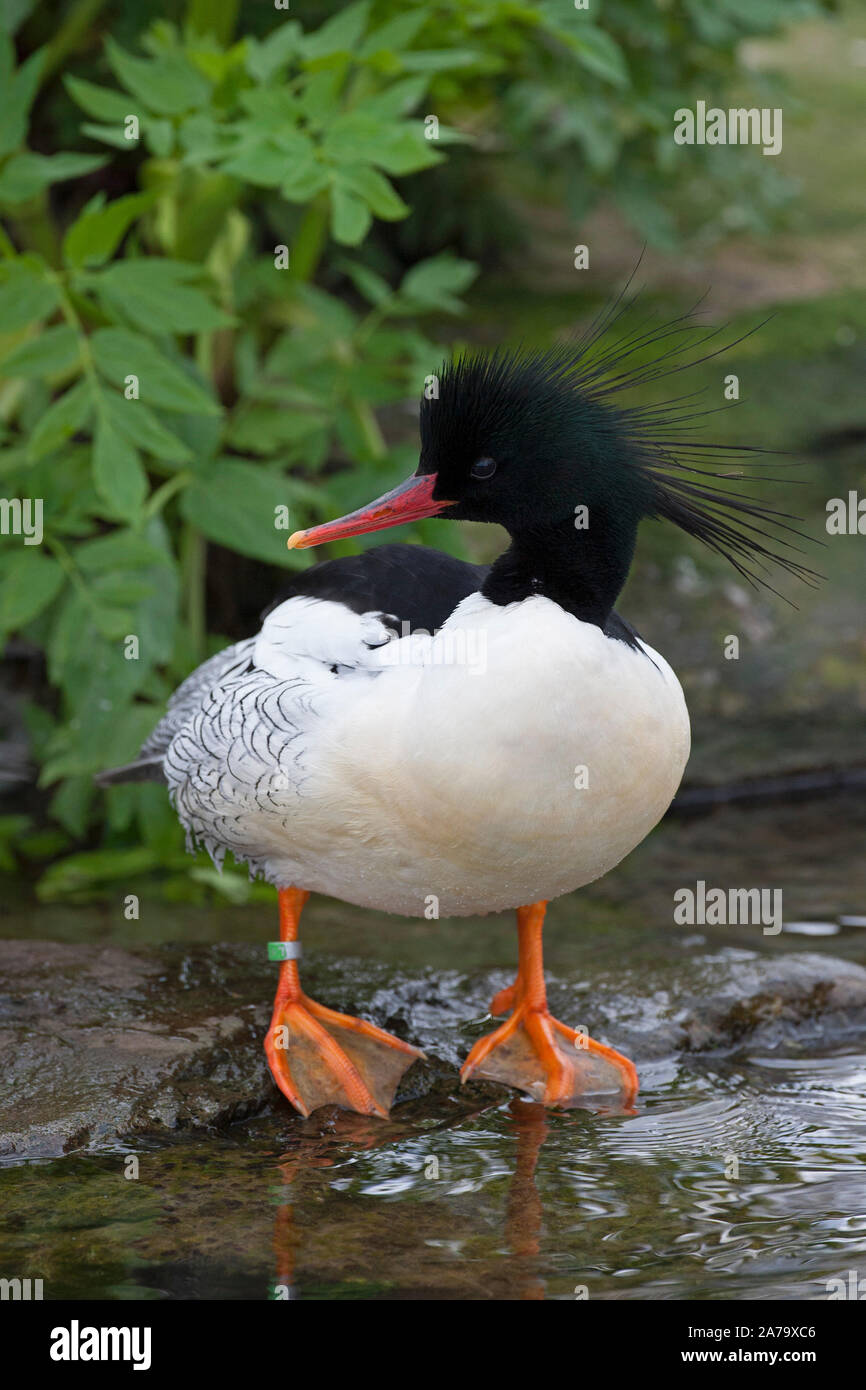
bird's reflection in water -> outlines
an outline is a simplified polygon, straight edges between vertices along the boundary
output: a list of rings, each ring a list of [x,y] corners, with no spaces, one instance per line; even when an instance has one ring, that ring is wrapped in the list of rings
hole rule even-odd
[[[514,1098],[508,1109],[516,1140],[515,1162],[506,1204],[505,1237],[511,1256],[511,1273],[515,1291],[508,1296],[523,1301],[545,1299],[546,1285],[539,1268],[544,1211],[535,1176],[540,1151],[550,1131],[550,1111],[543,1105],[526,1099]],[[570,1108],[591,1110],[600,1115],[633,1115],[637,1113],[633,1105],[599,1105],[584,1103]]]
[[[516,1099],[508,1107],[516,1138],[516,1148],[514,1172],[509,1185],[505,1221],[505,1238],[510,1251],[515,1290],[513,1297],[524,1301],[545,1299],[545,1282],[539,1275],[538,1264],[543,1218],[542,1202],[535,1180],[535,1171],[540,1151],[549,1131],[546,1108],[538,1103]]]
[[[300,1296],[294,1278],[296,1255],[302,1239],[294,1220],[292,1184],[315,1170],[334,1166],[347,1147],[368,1150],[393,1146],[418,1135],[417,1124],[398,1119],[385,1124],[376,1119],[334,1109],[324,1129],[319,1118],[307,1121],[278,1165],[282,1185],[274,1228],[275,1282],[272,1298],[291,1299]],[[520,1301],[544,1301],[547,1286],[540,1270],[545,1211],[535,1178],[540,1152],[550,1132],[551,1112],[543,1105],[525,1098],[515,1098],[508,1104],[506,1112],[514,1137],[514,1164],[505,1203],[504,1240],[508,1253],[505,1269],[500,1270],[502,1298]],[[454,1128],[469,1119],[500,1107],[486,1103],[461,1107],[460,1114],[443,1121],[427,1133]],[[634,1107],[583,1105],[573,1108],[590,1109],[601,1115],[635,1115]]]
[[[296,1179],[314,1170],[331,1167],[335,1164],[334,1149],[348,1146],[364,1150],[394,1144],[414,1132],[414,1127],[389,1123],[385,1127],[380,1120],[340,1110],[334,1110],[325,1130],[318,1125],[316,1118],[303,1122],[303,1129],[315,1128],[315,1132],[299,1134],[290,1151],[278,1165],[285,1200],[280,1201],[275,1217],[274,1234],[275,1279],[271,1294],[274,1300],[290,1300],[300,1295],[294,1280],[296,1251],[301,1243],[301,1237],[295,1224],[291,1188]]]

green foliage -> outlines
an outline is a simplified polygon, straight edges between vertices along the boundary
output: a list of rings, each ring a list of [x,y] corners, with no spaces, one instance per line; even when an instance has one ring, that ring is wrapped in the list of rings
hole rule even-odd
[[[0,32],[0,207],[14,207],[26,202],[57,181],[82,176],[98,168],[105,162],[103,158],[86,154],[64,153],[46,156],[30,151],[25,145],[30,111],[38,90],[44,62],[44,50],[32,54],[21,66],[16,67],[14,46],[8,35]]]
[[[752,93],[747,105],[779,105],[779,92],[770,76],[745,71],[741,64],[741,41],[773,34],[786,25],[833,8],[832,0],[662,0],[593,0],[586,12],[560,0],[542,0],[540,21],[557,41],[510,83],[503,99],[503,121],[513,143],[530,148],[545,178],[555,177],[573,217],[580,219],[603,197],[610,199],[651,244],[672,248],[684,232],[715,239],[725,234],[724,210],[735,200],[739,227],[765,232],[793,190],[767,159],[745,167],[736,150],[675,147],[669,138],[673,111],[702,99],[711,105],[739,104],[743,86]],[[710,183],[684,208],[682,198],[683,179],[705,173]],[[574,82],[575,61],[595,80]],[[585,24],[590,13],[597,23]]]
[[[428,82],[381,60],[382,45],[410,39],[413,25],[392,25],[390,36],[368,31],[368,6],[353,6],[307,35],[291,20],[265,38],[222,46],[156,24],[142,42],[146,57],[128,52],[109,39],[105,56],[121,88],[112,89],[68,75],[66,87],[87,116],[83,131],[138,159],[138,190],[110,199],[101,190],[82,204],[58,238],[37,238],[32,249],[5,237],[0,261],[0,406],[3,414],[2,470],[6,492],[44,500],[44,543],[38,549],[9,537],[0,556],[0,637],[16,632],[45,651],[49,678],[60,697],[50,714],[44,707],[32,723],[41,785],[51,789],[51,815],[74,837],[86,835],[104,813],[90,781],[94,770],[131,756],[159,715],[171,686],[209,649],[205,630],[205,546],[210,541],[257,560],[289,568],[287,532],[336,506],[333,486],[320,475],[350,457],[386,484],[406,457],[389,449],[374,408],[415,396],[442,353],[412,321],[419,311],[459,312],[471,265],[444,254],[414,268],[395,287],[340,252],[341,274],[358,287],[354,306],[310,281],[327,251],[329,230],[337,246],[357,245],[375,220],[409,212],[388,178],[438,164],[444,158],[407,114]],[[129,786],[110,796],[108,843],[132,830],[155,863],[160,842],[179,847],[169,808],[154,811],[154,788]],[[297,204],[287,268],[281,246],[258,253],[267,240],[256,201],[268,190],[290,219]],[[0,173],[0,192],[14,239],[25,243],[27,220],[16,218],[16,198],[3,197],[5,171],[15,168],[27,123],[6,117],[0,146],[12,158]],[[20,102],[35,95],[42,54],[11,73],[11,87]],[[48,163],[57,177],[87,174],[101,158],[60,156]],[[56,867],[44,886],[52,897],[69,876]],[[91,873],[102,860],[75,859],[72,874]],[[139,141],[125,139],[129,115],[139,119]]]
[[[607,1],[581,12],[568,0],[453,0],[404,8],[392,0],[306,8],[305,23],[262,5],[248,18],[236,0],[189,0],[182,29],[159,19],[137,32],[151,6],[117,0],[113,33],[97,23],[101,0],[70,0],[58,24],[27,0],[9,0],[0,23],[0,403],[0,475],[5,495],[44,501],[42,546],[5,536],[0,554],[0,641],[13,635],[44,655],[50,689],[29,707],[29,729],[57,833],[35,832],[28,817],[2,818],[0,851],[57,853],[71,838],[105,845],[50,869],[45,896],[79,895],[83,884],[112,877],[111,856],[143,841],[139,857],[115,859],[123,871],[176,863],[181,841],[162,789],[134,784],[97,798],[92,772],[133,756],[177,681],[224,639],[206,632],[207,546],[283,568],[310,562],[285,548],[286,532],[361,502],[411,470],[412,426],[399,407],[418,393],[443,352],[420,325],[430,316],[459,315],[477,267],[436,243],[407,272],[387,249],[382,224],[412,219],[422,240],[449,199],[449,153],[486,172],[498,140],[522,178],[557,178],[576,211],[608,189],[650,237],[672,236],[671,214],[654,192],[678,173],[669,167],[671,109],[733,79],[738,41],[815,8],[802,0]],[[99,151],[42,153],[27,144],[33,110],[44,145],[46,125]]]

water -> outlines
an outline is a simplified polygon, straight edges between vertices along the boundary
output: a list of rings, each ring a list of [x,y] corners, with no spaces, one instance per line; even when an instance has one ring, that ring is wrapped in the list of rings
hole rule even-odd
[[[583,1112],[552,1113],[517,1098],[473,1113],[448,1098],[422,1120],[400,1119],[388,1125],[340,1114],[325,1127],[264,1118],[231,1133],[136,1149],[139,1178],[124,1178],[129,1155],[111,1154],[17,1165],[5,1170],[3,1266],[44,1280],[52,1298],[268,1298],[279,1285],[297,1299],[573,1299],[585,1292],[592,1299],[823,1299],[830,1279],[866,1269],[866,1055],[852,1051],[805,1059],[751,1056],[723,1068],[649,1068],[637,1116],[611,1118]]]
[[[305,1299],[753,1299],[822,1300],[831,1280],[855,1275],[866,1283],[866,1035],[815,1019],[776,1036],[770,1026],[725,1049],[678,1055],[648,1046],[689,980],[711,1008],[734,961],[809,951],[864,962],[866,932],[854,926],[813,938],[670,927],[671,890],[700,876],[710,842],[714,882],[750,882],[741,859],[764,857],[763,882],[787,884],[786,917],[833,922],[866,906],[856,802],[749,812],[726,811],[703,825],[669,822],[605,883],[554,906],[547,943],[552,1003],[562,1017],[582,997],[646,1038],[637,1113],[551,1112],[529,1101],[458,1087],[452,1057],[428,1094],[397,1107],[389,1124],[340,1112],[322,1112],[303,1122],[277,1103],[257,1117],[215,1132],[179,1133],[55,1159],[8,1162],[1,1171],[0,1273],[43,1279],[47,1298],[265,1299],[280,1291]],[[431,1036],[452,1034],[455,1058],[488,1026],[475,1003],[506,982],[514,948],[508,922],[413,924],[313,903],[306,940],[312,956],[357,952],[359,979],[371,1000],[384,962],[439,981],[447,1009],[418,989],[418,1012]],[[146,935],[214,941],[268,931],[267,908],[199,913],[170,908],[142,918]],[[51,910],[51,934],[62,939],[129,940],[117,913]],[[22,919],[6,923],[6,934],[23,935]]]

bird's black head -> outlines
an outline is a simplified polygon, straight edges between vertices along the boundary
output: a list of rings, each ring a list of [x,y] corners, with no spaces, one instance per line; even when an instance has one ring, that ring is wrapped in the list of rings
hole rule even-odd
[[[630,441],[620,430],[617,412],[575,387],[571,359],[564,353],[525,354],[499,351],[488,355],[461,358],[444,366],[439,376],[430,379],[420,413],[421,450],[419,474],[436,474],[435,498],[449,499],[451,505],[441,513],[448,518],[499,523],[514,536],[567,523],[573,528],[578,507],[604,512],[610,525],[619,516],[624,529],[635,528],[653,501],[651,485],[639,470],[629,467]]]
[[[581,389],[574,381],[573,353],[530,354],[498,351],[490,355],[458,358],[428,383],[421,409],[420,473],[437,476],[433,497],[450,501],[441,514],[446,518],[499,523],[509,532],[513,545],[494,567],[483,592],[503,604],[540,592],[581,617],[603,625],[628,574],[640,519],[652,510],[653,483],[634,463],[634,446],[617,411]]]
[[[722,346],[695,356],[692,336],[689,359],[683,363],[684,339],[699,329],[691,314],[648,330],[633,330],[611,346],[605,338],[610,327],[632,307],[617,302],[577,345],[540,353],[501,350],[459,357],[428,379],[420,412],[421,449],[418,473],[390,493],[349,516],[292,536],[289,544],[304,546],[431,516],[498,523],[507,529],[513,542],[492,568],[483,591],[493,602],[506,603],[541,593],[585,620],[604,625],[627,576],[642,518],[666,518],[726,556],[749,581],[767,583],[760,572],[771,561],[804,579],[812,575],[785,552],[796,547],[779,530],[795,534],[784,516],[752,497],[717,486],[716,480],[730,480],[730,446],[696,442],[689,436],[698,415],[675,400],[653,408],[620,405],[622,388],[667,376],[718,354]],[[701,329],[697,345],[701,350],[720,330]]]

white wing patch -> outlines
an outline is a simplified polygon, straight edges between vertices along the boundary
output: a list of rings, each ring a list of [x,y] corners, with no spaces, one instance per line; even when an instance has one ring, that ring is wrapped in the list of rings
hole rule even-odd
[[[393,635],[375,613],[357,614],[339,603],[297,596],[282,603],[267,616],[255,643],[254,660],[258,667],[279,678],[290,678],[298,674],[298,658],[328,667],[356,669],[374,665],[369,660],[371,651],[387,643]]]
[[[322,718],[333,698],[346,699],[347,684],[360,679],[365,684],[382,673],[374,654],[395,635],[376,613],[356,614],[339,603],[299,596],[286,600],[268,615],[257,638],[240,654],[248,659],[232,663],[229,674],[205,685],[201,697],[165,751],[164,768],[170,791],[190,843],[203,845],[219,865],[227,848],[257,872],[274,853],[285,853],[292,836],[292,822],[308,771],[308,755],[322,729]]]

